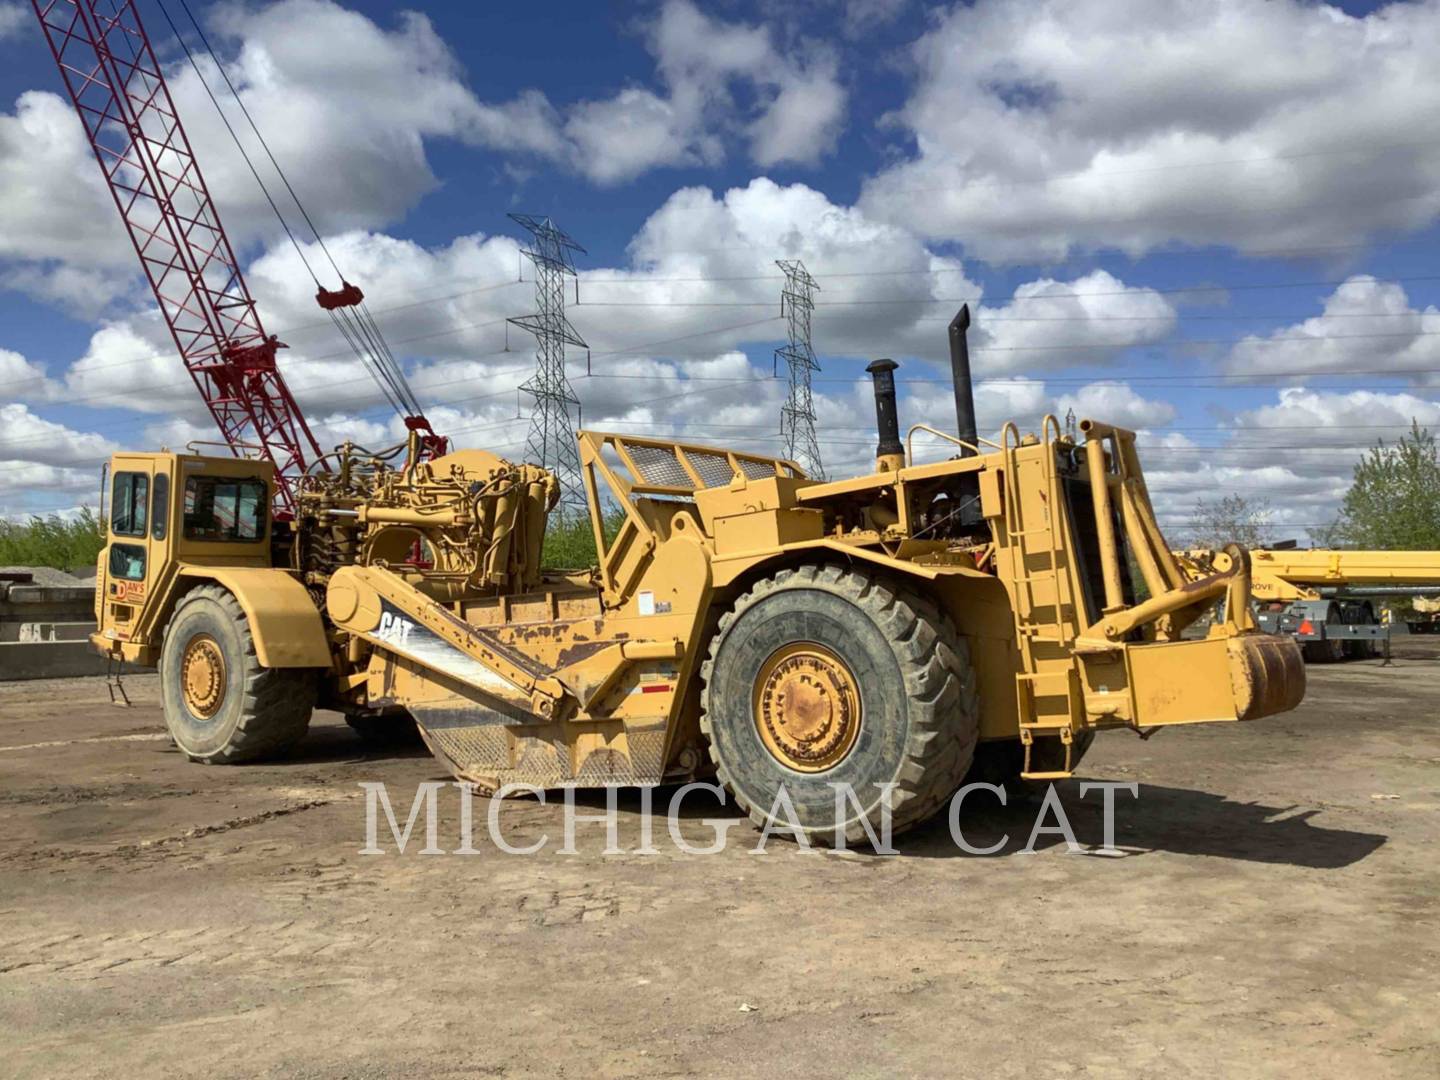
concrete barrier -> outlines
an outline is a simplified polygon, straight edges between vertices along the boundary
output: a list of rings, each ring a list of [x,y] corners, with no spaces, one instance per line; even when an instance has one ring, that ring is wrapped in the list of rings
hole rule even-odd
[[[52,572],[54,579],[44,582],[30,582],[0,579],[0,642],[34,640],[35,630],[25,630],[37,624],[53,624],[94,623],[94,585],[75,582],[63,585],[60,580],[67,576]],[[57,632],[55,637],[66,638],[68,634]],[[11,578],[24,575],[9,574]]]
[[[18,641],[26,643],[40,643],[62,641],[85,641],[96,628],[92,620],[83,622],[33,622],[20,624]]]
[[[92,650],[88,641],[46,641],[42,642],[0,642],[0,681],[11,681],[82,676],[104,676],[107,672],[107,661]],[[126,671],[150,670],[127,666]]]

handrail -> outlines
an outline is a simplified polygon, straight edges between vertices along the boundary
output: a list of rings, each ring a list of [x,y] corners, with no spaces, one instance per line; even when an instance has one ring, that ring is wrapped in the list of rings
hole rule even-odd
[[[198,455],[200,452],[195,447],[210,446],[221,447],[232,451],[242,449],[262,454],[264,453],[263,447],[256,444],[238,441],[231,443],[214,440],[201,440],[195,439],[186,443],[186,450],[190,453]],[[233,455],[239,459],[239,454]]]
[[[968,442],[946,432],[924,423],[915,423],[908,429],[906,437],[906,453],[907,463],[913,463],[913,455],[912,444],[914,435],[918,429],[937,436],[964,449],[972,450],[978,456],[981,452],[979,443],[996,450],[1003,450],[1002,446],[998,443],[978,436],[975,443]]]
[[[1061,504],[1059,489],[1058,471],[1056,467],[1055,444],[1060,441],[1062,434],[1059,420],[1052,414],[1046,414],[1041,424],[1046,490],[1046,498],[1049,517],[1048,528],[1050,567],[1054,590],[1054,622],[1058,636],[1065,637],[1059,553],[1059,539]],[[1076,618],[1076,631],[1080,629]],[[1053,430],[1054,439],[1050,438]]]

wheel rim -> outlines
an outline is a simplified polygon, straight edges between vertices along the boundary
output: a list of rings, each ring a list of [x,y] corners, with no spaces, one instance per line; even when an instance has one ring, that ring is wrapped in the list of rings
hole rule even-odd
[[[781,764],[798,772],[820,772],[834,767],[849,754],[858,739],[862,718],[858,682],[844,661],[825,646],[800,641],[779,648],[762,665],[755,682],[753,710],[757,731],[764,747]]]
[[[217,641],[209,635],[202,634],[191,639],[186,645],[181,666],[181,685],[187,709],[197,717],[208,720],[218,712],[224,700],[226,684],[226,667],[223,653]]]

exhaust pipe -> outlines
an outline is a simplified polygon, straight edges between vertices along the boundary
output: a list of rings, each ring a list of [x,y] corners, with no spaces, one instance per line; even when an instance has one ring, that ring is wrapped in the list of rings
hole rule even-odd
[[[972,456],[977,452],[970,447],[977,445],[977,430],[972,381],[968,348],[967,333],[971,320],[968,304],[964,304],[949,325],[949,348],[957,421],[957,434],[962,441],[971,445],[962,447],[960,451],[960,457]]]
[[[893,373],[898,366],[892,359],[877,359],[868,365],[866,371],[872,375],[879,439],[876,452],[876,466],[878,472],[893,472],[905,467],[904,447],[900,439],[895,385]]]

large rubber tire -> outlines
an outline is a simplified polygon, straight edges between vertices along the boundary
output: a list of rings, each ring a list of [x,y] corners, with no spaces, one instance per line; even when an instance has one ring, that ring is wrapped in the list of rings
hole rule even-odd
[[[316,699],[317,675],[313,669],[270,669],[260,665],[248,620],[235,597],[223,587],[208,585],[191,590],[180,599],[165,631],[159,668],[165,716],[172,739],[191,760],[207,764],[232,764],[277,756],[287,751],[305,735]],[[214,681],[219,700],[208,717],[190,708],[184,683],[186,654],[204,641],[223,661],[223,670]]]
[[[885,803],[895,836],[933,814],[956,791],[970,764],[978,736],[978,698],[968,648],[946,615],[927,600],[869,571],[828,564],[781,571],[755,584],[721,618],[702,669],[701,723],[719,778],[755,824],[763,828],[783,783],[807,839],[828,845],[865,841],[865,823],[880,837]],[[767,662],[785,647],[799,643],[818,644],[840,659],[853,675],[859,698],[859,731],[848,754],[822,771],[798,771],[785,765],[762,741],[755,705],[756,684]],[[857,799],[846,803],[847,817],[836,824],[836,791],[830,784],[849,784]]]
[[[1382,650],[1378,641],[1370,639],[1362,639],[1346,643],[1346,659],[1367,659],[1379,656]],[[1372,605],[1367,601],[1362,603],[1352,613],[1354,624],[1367,626],[1376,625],[1378,621]]]
[[[1305,663],[1338,663],[1347,657],[1346,641],[1326,638],[1318,641],[1306,642],[1302,644],[1302,657]],[[1335,625],[1344,623],[1343,617],[1337,605],[1331,604],[1327,609],[1325,624]]]

